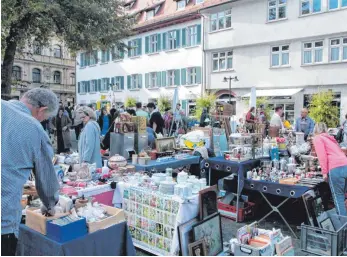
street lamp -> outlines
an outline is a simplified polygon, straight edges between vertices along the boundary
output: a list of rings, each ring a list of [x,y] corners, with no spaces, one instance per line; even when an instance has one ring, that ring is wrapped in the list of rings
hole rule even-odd
[[[239,81],[237,77],[237,76],[232,77],[230,76],[228,77],[224,77],[223,82],[228,82],[229,80],[229,104],[231,104],[231,82],[232,80],[236,82]]]

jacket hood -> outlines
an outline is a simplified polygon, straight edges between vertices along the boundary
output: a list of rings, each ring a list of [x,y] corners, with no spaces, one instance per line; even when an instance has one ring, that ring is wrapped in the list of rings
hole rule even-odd
[[[333,141],[331,142],[337,143],[336,138],[335,140],[334,136],[332,136],[326,133],[323,133],[320,135],[328,140]]]

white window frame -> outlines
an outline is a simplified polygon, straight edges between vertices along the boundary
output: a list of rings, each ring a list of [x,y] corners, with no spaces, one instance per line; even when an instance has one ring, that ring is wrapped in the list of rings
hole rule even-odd
[[[139,76],[138,74],[135,74],[131,75],[131,89],[139,89]]]
[[[12,78],[13,80],[20,81],[22,80],[22,69],[21,67],[17,65],[13,65],[12,70]],[[14,71],[13,69],[15,68],[19,68]]]
[[[192,25],[194,26],[189,26],[187,29],[187,39],[186,37],[187,45],[190,46],[194,46],[198,44],[197,41],[198,32],[197,25]]]
[[[62,49],[60,45],[54,45],[53,50],[53,56],[56,58],[62,58]]]
[[[121,91],[122,90],[121,87],[121,78],[119,77],[115,77],[115,85],[113,86],[113,90],[116,91]]]
[[[101,50],[101,62],[104,63],[108,63],[109,62],[109,58],[107,61],[107,51],[109,55],[110,54],[109,50]]]
[[[60,71],[54,71],[53,74],[53,82],[56,84],[61,84],[62,80],[61,73]]]
[[[90,93],[94,93],[97,92],[97,80],[91,80],[90,85]]]
[[[313,14],[320,13],[322,12],[322,1],[323,1],[325,0],[320,0],[321,5],[320,7],[320,11],[318,11],[314,12],[313,7],[313,0],[301,0],[300,3],[300,16],[305,16]],[[309,13],[303,14],[302,4],[306,2],[308,2],[309,6]]]
[[[287,19],[287,1],[289,0],[268,0],[267,3],[267,20],[268,22],[272,22],[282,20]],[[281,18],[279,18],[279,9],[283,7],[285,7],[285,17]],[[271,9],[275,9],[276,11],[276,18],[272,20],[270,20],[270,11]],[[276,4],[272,6],[270,6],[270,2],[276,2]],[[280,3],[280,1],[284,1],[284,3]]]
[[[345,51],[347,51],[347,41],[347,36],[343,36],[345,37],[333,38],[329,39],[329,62],[333,63],[342,62],[347,62],[347,59],[343,59],[344,50]],[[338,48],[339,50],[339,59],[337,60],[331,60],[332,56],[331,52],[333,48]],[[337,45],[333,45],[332,47],[331,42],[334,40],[339,40],[339,44]],[[346,42],[346,43],[344,43],[344,39]]]
[[[139,46],[138,43],[138,39],[133,39],[135,40],[131,40],[130,44],[131,50],[130,48],[131,56],[132,57],[140,56],[137,54],[138,52],[137,50]]]
[[[212,71],[215,72],[230,70],[233,70],[233,50],[228,50],[230,51],[222,52],[218,52],[212,53]],[[214,67],[214,63],[216,60],[218,64],[218,67],[215,71]],[[225,64],[225,68],[220,68],[220,63],[223,62],[223,60]],[[229,67],[228,69],[228,60],[231,59],[232,67]],[[216,55],[218,56],[215,56]]]
[[[181,1],[177,1],[177,10],[181,10],[185,9],[186,5],[186,0],[179,0]]]
[[[316,41],[312,41],[304,42],[302,45],[302,65],[310,65],[314,64],[323,63],[324,62],[323,57],[324,59],[324,40],[314,40]],[[320,62],[316,62],[316,51],[318,50],[322,50],[322,58],[321,56],[322,61]],[[305,57],[305,52],[311,52],[311,62],[309,63],[305,63],[304,60],[305,62],[304,55]],[[311,44],[311,47],[309,48],[305,48],[305,44]],[[321,43],[321,42],[323,43],[322,46],[316,46],[316,43]]]
[[[81,82],[80,93],[87,93],[87,81],[83,81]]]
[[[157,82],[157,72],[153,72],[149,73],[149,86],[150,88],[154,88],[158,87]]]
[[[40,46],[39,42],[35,41],[33,43],[33,54],[38,55],[42,55],[42,49],[43,51],[41,44]]]
[[[175,70],[168,70],[167,72],[167,76],[168,86],[175,86]]]
[[[118,46],[114,46],[111,53],[110,52],[112,61],[114,61],[121,60],[122,59],[121,55],[121,51]]]
[[[89,59],[90,65],[90,66],[95,65],[98,63],[98,51],[93,50],[89,55],[90,61]]]
[[[155,10],[153,9],[151,10],[146,11],[146,20],[148,20],[152,19],[155,15]]]
[[[76,81],[76,77],[75,73],[71,73],[70,76],[71,81],[71,85],[75,85]]]
[[[158,34],[153,34],[155,35],[150,35],[149,38],[149,46],[150,50],[149,48],[150,51],[148,52],[153,53],[159,52],[158,51],[157,46]]]
[[[107,78],[102,78],[101,84],[101,88],[100,91],[105,92],[109,90],[109,84]]]
[[[329,11],[333,11],[341,9],[343,9],[347,8],[347,6],[342,6],[342,1],[344,0],[337,0],[338,2],[338,7],[333,9],[330,9],[330,1],[332,0],[327,0],[327,10]]]
[[[282,67],[286,67],[290,66],[290,45],[288,44],[283,44],[285,45],[272,46],[270,50],[271,52],[270,66],[271,68]],[[278,54],[279,56],[279,61],[278,65],[274,66],[274,64],[272,62],[273,58],[272,58],[274,54]],[[283,64],[283,54],[288,54],[288,64]],[[278,52],[274,52],[274,48],[276,48],[277,46],[279,50]],[[288,50],[285,50],[282,48],[287,47],[288,47]]]
[[[167,33],[167,39],[168,45],[167,43],[168,50],[173,50],[177,49],[177,32],[176,30],[172,30]],[[171,45],[172,44],[174,45]]]
[[[231,14],[232,16],[231,9],[228,10],[224,11],[216,13],[215,13],[210,16],[211,24],[210,28],[211,32],[216,31],[222,30],[224,29],[228,29],[232,27],[231,23],[232,23],[230,20],[230,27],[227,27],[227,19],[229,19],[231,20]],[[222,28],[220,28],[219,23],[220,20],[223,20],[224,27]],[[213,22],[216,22],[216,29],[213,29]]]
[[[196,85],[197,83],[197,71],[196,67],[190,67],[192,68],[187,68],[187,85]]]

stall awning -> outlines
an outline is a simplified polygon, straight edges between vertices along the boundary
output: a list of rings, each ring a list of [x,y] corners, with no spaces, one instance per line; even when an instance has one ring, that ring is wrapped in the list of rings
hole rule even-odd
[[[293,89],[264,89],[256,90],[256,96],[259,97],[273,97],[277,96],[281,97],[288,96],[292,96],[297,93],[303,90],[303,88],[295,88]],[[251,93],[247,93],[249,94],[246,94],[242,97],[250,97]]]

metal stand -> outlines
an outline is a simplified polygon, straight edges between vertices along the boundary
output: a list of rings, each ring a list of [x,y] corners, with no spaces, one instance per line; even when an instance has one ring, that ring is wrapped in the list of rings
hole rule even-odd
[[[259,223],[264,220],[274,212],[277,212],[278,214],[282,219],[285,223],[286,225],[290,230],[296,239],[297,237],[296,235],[286,220],[281,213],[279,209],[283,204],[287,202],[290,198],[287,198],[283,201],[277,206],[273,206],[270,202],[262,192],[260,192],[260,193],[265,200],[272,209],[272,210],[261,219],[257,222]]]

